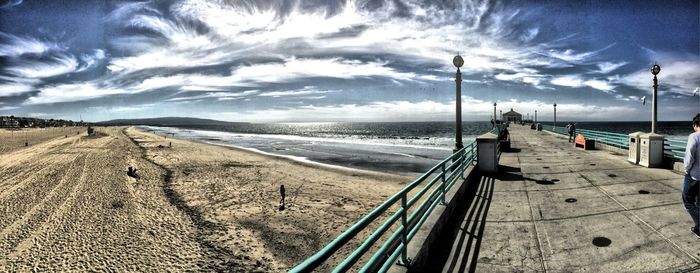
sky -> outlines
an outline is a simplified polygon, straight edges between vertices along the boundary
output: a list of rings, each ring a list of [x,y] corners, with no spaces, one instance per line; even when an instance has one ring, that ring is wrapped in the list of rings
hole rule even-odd
[[[0,0],[0,115],[96,121],[124,118],[179,116],[250,122],[386,121],[454,121],[456,96],[453,57],[459,53],[464,59],[461,101],[464,121],[489,121],[495,101],[499,111],[515,110],[525,115],[538,111],[538,120],[552,120],[553,103],[557,104],[557,120],[602,121],[613,120],[646,121],[651,119],[652,64],[660,64],[658,102],[659,120],[688,120],[700,111],[700,96],[692,96],[700,81],[700,1],[480,1],[458,0],[280,0],[64,1]]]

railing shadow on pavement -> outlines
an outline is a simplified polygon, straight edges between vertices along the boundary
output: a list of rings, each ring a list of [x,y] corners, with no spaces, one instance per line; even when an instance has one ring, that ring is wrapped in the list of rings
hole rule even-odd
[[[486,220],[492,199],[495,179],[491,177],[481,176],[478,190],[467,210],[463,215],[459,222],[460,224],[455,226],[457,235],[454,241],[452,254],[447,259],[443,272],[451,273],[458,272],[476,272],[478,257],[486,224]]]

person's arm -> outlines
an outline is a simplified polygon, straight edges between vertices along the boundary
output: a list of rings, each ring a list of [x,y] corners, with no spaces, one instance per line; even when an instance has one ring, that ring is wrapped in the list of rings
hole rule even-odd
[[[697,145],[696,140],[693,134],[691,134],[688,139],[684,160],[685,173],[688,174],[692,168],[696,160],[695,155],[697,149],[696,147]]]

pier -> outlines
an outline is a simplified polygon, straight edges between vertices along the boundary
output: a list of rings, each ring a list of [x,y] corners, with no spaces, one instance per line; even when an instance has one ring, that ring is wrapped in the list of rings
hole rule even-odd
[[[513,152],[502,152],[499,162],[500,172],[493,177],[481,176],[478,186],[459,215],[453,216],[460,218],[444,248],[450,248],[449,253],[434,254],[426,266],[446,272],[688,272],[700,269],[700,250],[697,239],[688,230],[692,223],[681,203],[682,175],[667,169],[650,169],[626,162],[626,154],[602,150],[585,151],[575,147],[564,138],[548,132],[536,131],[514,124],[510,129]]]
[[[647,168],[627,162],[626,149],[597,145],[599,150],[584,150],[576,147],[561,135],[552,132],[531,130],[530,126],[510,125],[511,150],[499,152],[498,172],[494,174],[481,174],[474,165],[476,157],[469,157],[459,165],[468,165],[452,187],[448,187],[442,195],[423,197],[436,208],[426,213],[426,220],[414,226],[411,221],[397,222],[406,226],[394,229],[394,235],[399,235],[406,230],[412,230],[407,240],[381,241],[371,250],[355,251],[349,258],[361,272],[658,272],[694,272],[700,269],[700,251],[697,238],[688,230],[692,223],[681,202],[682,174],[669,169],[659,168]],[[423,210],[409,206],[396,211],[394,215]],[[308,272],[310,263],[303,263],[291,272]],[[366,252],[386,259],[373,259],[359,258]],[[443,186],[427,184],[421,193],[436,187],[439,193]],[[332,250],[327,247],[314,256],[332,255]],[[344,263],[344,269],[335,271],[342,272],[351,266]],[[356,233],[343,234],[347,237],[353,237]],[[397,223],[386,221],[385,226]]]

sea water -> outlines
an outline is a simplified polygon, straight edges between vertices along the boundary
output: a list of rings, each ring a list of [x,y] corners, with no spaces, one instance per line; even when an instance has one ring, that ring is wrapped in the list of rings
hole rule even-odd
[[[294,123],[238,124],[230,126],[209,126],[165,127],[143,126],[144,130],[151,130],[160,134],[172,134],[176,137],[218,145],[231,146],[277,156],[285,157],[297,160],[344,167],[394,173],[412,176],[422,173],[450,155],[454,146],[454,137],[455,124],[450,122],[325,122],[321,123]],[[627,134],[636,131],[650,131],[650,122],[576,122],[578,128]],[[659,131],[671,139],[685,139],[690,132],[689,122],[659,122]],[[464,122],[463,127],[463,140],[465,144],[473,141],[475,137],[490,130],[491,126],[490,122]],[[556,124],[564,127],[569,122],[561,121]]]

